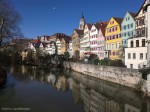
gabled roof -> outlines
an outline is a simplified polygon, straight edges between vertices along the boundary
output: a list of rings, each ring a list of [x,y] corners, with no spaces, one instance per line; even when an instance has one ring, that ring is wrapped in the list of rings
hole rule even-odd
[[[84,30],[76,29],[74,29],[78,35],[83,35],[84,34]]]
[[[113,17],[118,24],[119,22],[120,26],[123,20],[123,18]]]
[[[39,39],[35,39],[30,42],[32,43],[40,43],[40,40]]]
[[[107,26],[109,22],[107,21],[103,22],[100,22],[100,28],[103,35],[104,36],[105,36],[105,32],[106,30],[105,29]]]
[[[96,28],[98,31],[100,28],[100,23],[97,23],[93,24]]]
[[[136,14],[136,13],[131,12],[127,12],[133,17],[134,20],[134,18]]]
[[[90,23],[88,23],[86,24],[89,30],[91,30],[92,24]]]

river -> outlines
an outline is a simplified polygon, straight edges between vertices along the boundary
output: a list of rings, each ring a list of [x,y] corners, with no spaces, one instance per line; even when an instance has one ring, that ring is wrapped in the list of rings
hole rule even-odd
[[[0,112],[10,111],[11,112],[17,110],[20,112],[22,111],[37,112],[150,112],[150,99],[144,98],[141,94],[134,90],[130,88],[122,86],[105,81],[97,79],[87,76],[74,72],[68,71],[62,71],[55,69],[50,70],[35,68],[37,67],[25,66],[19,66],[13,67],[7,67],[8,78],[6,84],[0,88]]]

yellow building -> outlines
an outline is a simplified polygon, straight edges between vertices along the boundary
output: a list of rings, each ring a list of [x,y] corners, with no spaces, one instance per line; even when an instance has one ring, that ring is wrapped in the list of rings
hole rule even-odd
[[[122,57],[122,44],[121,29],[121,23],[123,19],[121,18],[112,17],[109,22],[106,28],[105,34],[106,46],[106,51],[110,51],[109,52],[108,58],[112,60],[120,60]]]
[[[57,48],[58,52],[57,50],[59,56],[60,55],[64,55],[64,52],[66,52],[69,46],[69,42],[71,39],[72,38],[66,35],[61,33],[57,33],[56,35],[55,33],[56,43]]]
[[[71,37],[72,39],[72,43],[73,53],[74,55],[76,51],[80,51],[80,38],[84,37],[83,36],[83,30],[75,29],[74,30],[74,31]]]

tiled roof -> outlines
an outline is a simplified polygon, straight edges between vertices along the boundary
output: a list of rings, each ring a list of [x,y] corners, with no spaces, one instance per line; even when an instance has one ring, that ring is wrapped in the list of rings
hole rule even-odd
[[[123,18],[112,17],[116,20],[117,23],[121,24],[123,19]]]
[[[107,21],[103,22],[100,22],[100,28],[102,32],[103,36],[105,36],[105,29],[109,22]]]
[[[74,29],[78,35],[83,35],[84,34],[84,30],[76,29]]]
[[[93,24],[96,28],[97,29],[99,30],[100,28],[100,23],[96,23],[94,24]]]
[[[134,18],[136,14],[137,13],[130,12],[129,13],[133,18],[134,20]]]
[[[90,23],[88,23],[86,24],[89,30],[91,30],[92,24]]]
[[[39,43],[41,41],[39,39],[35,39],[30,42],[32,43]]]

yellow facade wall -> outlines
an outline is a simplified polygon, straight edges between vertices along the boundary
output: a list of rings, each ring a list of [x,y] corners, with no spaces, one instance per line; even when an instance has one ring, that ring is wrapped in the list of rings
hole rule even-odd
[[[121,58],[122,52],[122,42],[121,31],[121,27],[120,27],[121,25],[113,18],[111,18],[106,28],[105,34],[106,46],[106,50],[110,50],[110,57],[108,57],[112,60],[117,60],[115,59],[119,60],[118,59],[120,60],[122,57]]]

